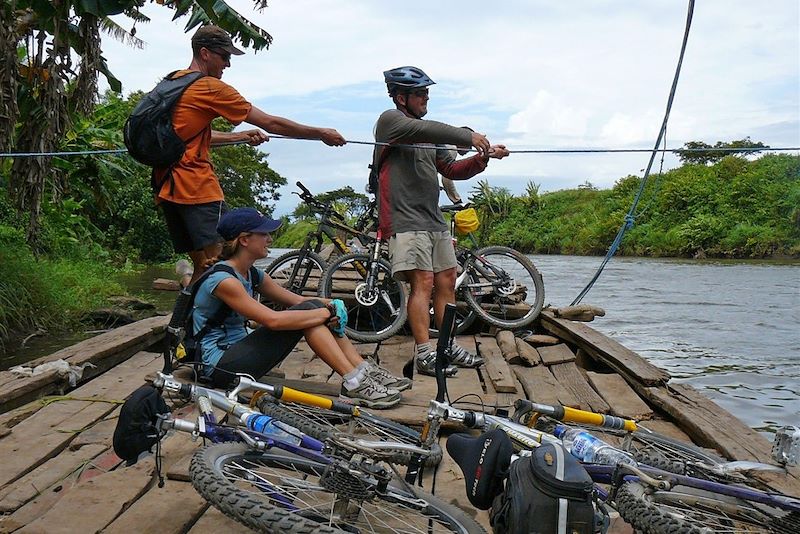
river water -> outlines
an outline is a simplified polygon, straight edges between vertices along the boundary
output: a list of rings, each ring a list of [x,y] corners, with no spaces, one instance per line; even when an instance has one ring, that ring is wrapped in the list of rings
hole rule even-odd
[[[785,424],[800,425],[800,262],[742,261],[709,261],[637,258],[613,258],[583,302],[604,308],[607,316],[595,319],[591,325],[671,373],[675,381],[689,383],[757,430],[768,433]],[[543,275],[547,303],[557,306],[568,305],[593,275],[602,260],[596,257],[532,255],[532,259]],[[171,269],[151,268],[134,276],[127,274],[120,279],[133,293],[155,301],[160,310],[169,310],[176,293],[149,290],[154,277],[176,277]],[[28,348],[2,359],[2,368],[25,362],[74,342],[87,335],[78,333],[69,337],[32,339]],[[271,252],[269,260],[287,251],[276,249]]]

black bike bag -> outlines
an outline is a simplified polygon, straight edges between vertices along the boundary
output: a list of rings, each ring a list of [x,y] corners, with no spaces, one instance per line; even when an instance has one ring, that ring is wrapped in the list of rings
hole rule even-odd
[[[505,491],[496,497],[490,512],[491,524],[496,534],[589,534],[596,532],[602,521],[595,513],[593,502],[593,481],[578,460],[559,444],[548,443],[536,448],[530,456],[521,457],[511,464]]]

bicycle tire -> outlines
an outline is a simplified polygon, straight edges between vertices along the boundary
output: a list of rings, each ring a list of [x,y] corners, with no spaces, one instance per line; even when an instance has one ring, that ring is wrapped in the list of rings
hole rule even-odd
[[[563,423],[543,416],[536,424],[536,428],[547,433],[553,433],[556,424],[564,424],[571,427],[581,428],[592,434],[601,432],[623,437],[623,441],[619,448],[631,454],[638,463],[673,473],[722,482],[742,481],[744,477],[738,476],[715,474],[714,468],[725,463],[725,459],[708,452],[692,444],[683,442],[667,436],[646,430],[640,430],[630,433],[618,430],[607,429],[570,423]]]
[[[376,285],[377,294],[373,303],[359,302],[360,295],[365,288],[364,278],[357,267],[368,270],[373,262],[368,254],[352,253],[342,256],[328,266],[319,285],[319,296],[326,298],[341,298],[345,303],[348,315],[348,323],[344,331],[349,338],[364,342],[376,342],[384,340],[396,334],[405,323],[407,318],[406,302],[407,296],[403,284],[392,277],[390,264],[383,258],[378,259],[378,281]]]
[[[382,439],[417,445],[420,440],[419,432],[404,425],[361,410],[359,417],[335,412],[322,408],[295,403],[280,402],[270,397],[262,397],[258,404],[259,408],[263,413],[288,424],[317,439],[324,441],[336,432],[343,432],[356,437],[364,436],[368,439]],[[401,465],[408,465],[412,459],[412,455],[405,451],[394,451],[386,461]],[[442,450],[438,443],[434,443],[425,463],[428,467],[437,465],[442,459]]]
[[[294,293],[308,296],[316,294],[319,282],[327,266],[327,262],[316,253],[309,251],[296,250],[284,254],[275,259],[266,269],[267,274],[280,285]],[[292,273],[295,264],[298,260],[302,262],[293,278]]]
[[[471,279],[465,288],[464,295],[467,302],[480,318],[488,324],[502,328],[511,329],[521,328],[530,324],[537,318],[542,309],[544,301],[544,285],[541,275],[531,261],[523,255],[511,248],[500,246],[490,246],[479,249],[467,261],[464,267],[474,274],[478,281]],[[513,277],[499,280],[491,269],[487,268],[487,264],[499,268]]]
[[[791,514],[763,504],[756,507],[744,500],[722,495],[709,491],[683,486],[676,486],[669,490],[653,490],[641,482],[631,481],[620,486],[616,496],[617,509],[622,517],[635,528],[650,534],[705,534],[715,532],[738,533],[774,533],[789,534],[796,532],[791,524],[798,518],[794,517],[787,521],[785,517]]]
[[[410,532],[409,527],[417,525],[418,532],[456,532],[462,534],[484,532],[482,528],[464,512],[430,495],[412,488],[396,479],[390,482],[386,491],[377,491],[369,476],[344,475],[344,479],[327,477],[324,465],[302,457],[280,451],[257,452],[240,443],[220,443],[205,447],[194,454],[190,466],[190,475],[194,488],[220,511],[251,528],[267,533],[330,534],[346,531],[374,532],[376,527],[391,533],[392,524],[401,516],[403,532]]]

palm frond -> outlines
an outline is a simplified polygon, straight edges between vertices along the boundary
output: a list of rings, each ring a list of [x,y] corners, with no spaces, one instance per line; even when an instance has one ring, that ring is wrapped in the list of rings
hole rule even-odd
[[[131,33],[111,19],[106,17],[100,20],[100,29],[105,33],[109,35],[116,40],[123,43],[138,49],[143,49],[145,42],[131,34]]]

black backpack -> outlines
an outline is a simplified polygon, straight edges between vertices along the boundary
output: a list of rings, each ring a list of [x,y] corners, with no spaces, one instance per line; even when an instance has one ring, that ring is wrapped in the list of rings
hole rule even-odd
[[[178,78],[172,78],[178,70],[166,76],[156,87],[143,97],[126,121],[123,129],[124,141],[130,155],[140,163],[156,168],[170,168],[180,161],[186,147],[186,142],[178,136],[173,127],[172,120],[173,110],[179,99],[190,85],[206,75],[200,72],[192,72]],[[154,181],[153,186],[161,186]]]
[[[376,146],[373,153],[373,163],[367,166],[370,170],[366,192],[370,194],[378,195],[380,170],[388,155],[389,150],[389,146]]]
[[[166,330],[164,354],[164,373],[171,374],[174,364],[194,364],[197,368],[201,362],[200,345],[203,338],[209,331],[223,324],[233,312],[224,302],[220,302],[220,306],[199,331],[194,332],[193,318],[194,302],[200,288],[210,275],[216,272],[224,272],[236,276],[235,271],[232,266],[222,263],[217,263],[202,274],[194,283],[180,291],[175,303],[172,316]],[[249,273],[254,297],[256,292],[256,282],[258,278],[258,269],[251,265]]]
[[[491,524],[495,534],[589,534],[606,531],[608,524],[605,509],[598,505],[599,512],[595,511],[592,479],[581,463],[559,444],[548,443],[536,448],[530,456],[521,457],[511,464],[504,492],[495,498],[490,514]],[[560,517],[563,522],[559,524]]]

